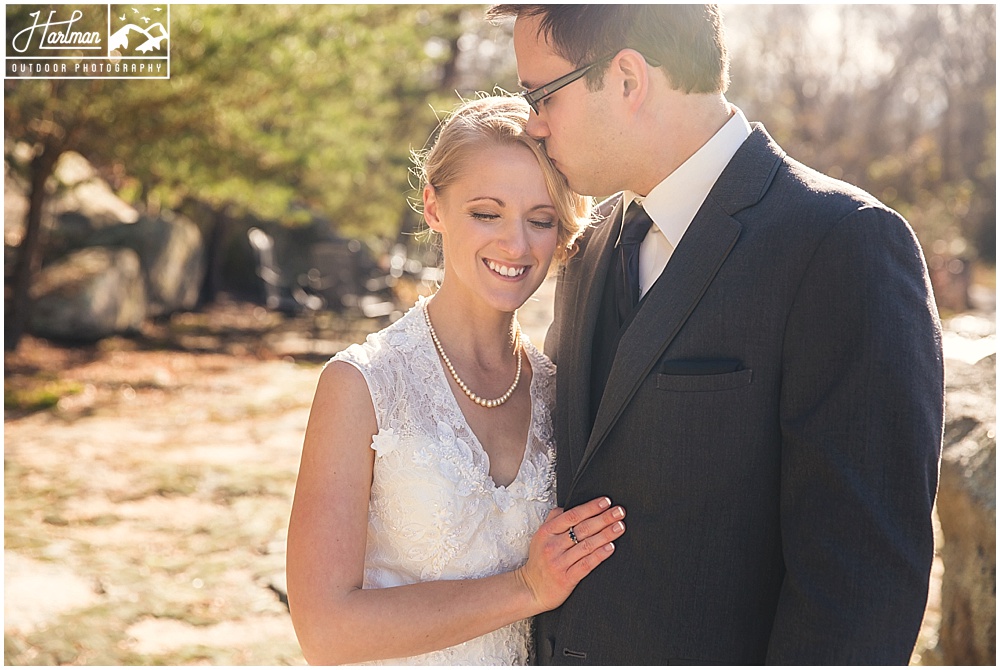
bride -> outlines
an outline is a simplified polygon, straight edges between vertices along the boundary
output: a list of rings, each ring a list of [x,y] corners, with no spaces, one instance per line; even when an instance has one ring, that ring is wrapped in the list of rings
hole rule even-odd
[[[579,581],[614,552],[613,540],[624,532],[624,510],[602,497],[566,511],[554,507],[554,450],[550,413],[554,404],[555,367],[520,331],[515,312],[543,282],[552,260],[565,261],[586,221],[586,201],[571,192],[536,142],[524,133],[529,107],[521,98],[502,96],[467,101],[450,116],[421,166],[424,219],[441,237],[446,275],[434,297],[421,300],[394,324],[336,355],[320,375],[306,433],[288,533],[287,576],[291,617],[306,660],[313,665],[378,661],[389,664],[466,665],[516,665],[531,661],[531,617],[561,605]]]

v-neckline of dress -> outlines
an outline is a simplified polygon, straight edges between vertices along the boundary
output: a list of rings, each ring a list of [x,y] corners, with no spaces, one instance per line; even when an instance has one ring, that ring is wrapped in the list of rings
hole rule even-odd
[[[421,308],[424,312],[423,326],[425,351],[434,359],[439,383],[444,385],[450,399],[450,412],[458,416],[470,436],[483,461],[483,464],[473,462],[474,467],[483,475],[486,484],[494,490],[508,490],[520,481],[526,464],[530,456],[531,438],[535,431],[536,412],[535,407],[536,384],[538,377],[538,371],[534,361],[528,350],[530,341],[524,347],[523,352],[531,368],[531,380],[529,384],[529,403],[530,413],[528,429],[519,466],[514,478],[506,485],[497,485],[491,473],[491,458],[469,423],[448,380],[447,372],[434,344],[427,324],[426,313],[428,300],[424,299],[421,304]]]

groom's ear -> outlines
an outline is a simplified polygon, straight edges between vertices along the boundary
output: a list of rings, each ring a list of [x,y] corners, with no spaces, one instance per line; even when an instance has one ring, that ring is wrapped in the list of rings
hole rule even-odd
[[[426,184],[423,190],[423,213],[425,221],[430,229],[439,233],[443,233],[443,226],[440,217],[440,205],[436,191],[432,185]]]
[[[624,49],[617,55],[612,64],[623,101],[633,110],[637,110],[647,95],[649,86],[649,67],[642,55],[633,49]]]

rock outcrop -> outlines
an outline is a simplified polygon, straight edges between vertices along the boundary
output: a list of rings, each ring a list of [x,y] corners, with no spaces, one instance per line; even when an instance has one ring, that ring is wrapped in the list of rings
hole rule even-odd
[[[937,504],[944,539],[941,554],[944,570],[941,592],[941,619],[937,657],[943,665],[994,665],[996,661],[996,472],[996,355],[992,354],[973,364],[953,359],[946,360],[947,398],[946,425]]]
[[[139,256],[131,249],[95,247],[77,251],[43,269],[31,290],[34,303],[31,320],[31,331],[40,336],[59,340],[80,341],[96,341],[108,336],[137,330],[146,316],[146,292]]]
[[[200,231],[194,223],[181,215],[165,212],[156,218],[142,217],[136,223],[114,225],[100,229],[87,239],[88,246],[119,247],[131,249],[138,254],[146,284],[149,316],[155,316],[196,307],[205,269],[205,254]]]

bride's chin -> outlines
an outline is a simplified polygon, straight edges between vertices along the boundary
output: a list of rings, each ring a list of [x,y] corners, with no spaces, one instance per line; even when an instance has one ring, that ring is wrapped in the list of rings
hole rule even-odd
[[[512,313],[524,305],[527,301],[530,294],[523,296],[499,296],[494,294],[483,301],[497,311],[504,313]]]

